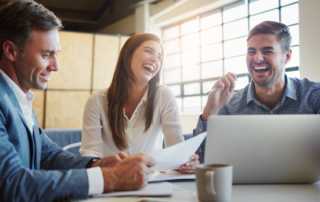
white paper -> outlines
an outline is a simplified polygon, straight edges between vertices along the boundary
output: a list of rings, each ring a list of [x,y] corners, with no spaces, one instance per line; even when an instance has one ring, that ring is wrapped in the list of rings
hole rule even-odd
[[[108,193],[96,195],[92,196],[95,198],[111,197],[120,196],[171,196],[173,192],[172,188],[170,183],[166,182],[162,182],[162,183],[149,184],[145,187],[139,190],[133,191],[119,191]]]
[[[191,179],[195,179],[195,175],[193,174],[185,174],[178,171],[172,170],[164,170],[162,171],[155,171],[149,175],[149,176],[148,182],[165,181],[170,180],[174,180]]]
[[[188,140],[169,147],[161,150],[153,150],[150,154],[149,156],[154,158],[157,162],[156,165],[151,169],[156,170],[177,169],[179,169],[181,165],[185,164],[186,162],[190,161],[190,157],[194,154],[199,147],[200,145],[203,141],[207,134],[207,132],[203,132],[197,136],[189,139]]]

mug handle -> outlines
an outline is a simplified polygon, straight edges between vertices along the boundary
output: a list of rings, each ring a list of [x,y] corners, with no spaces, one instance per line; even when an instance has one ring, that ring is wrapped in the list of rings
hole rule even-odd
[[[214,184],[214,173],[216,172],[212,171],[206,171],[205,174],[206,189],[208,193],[215,195],[216,195]]]

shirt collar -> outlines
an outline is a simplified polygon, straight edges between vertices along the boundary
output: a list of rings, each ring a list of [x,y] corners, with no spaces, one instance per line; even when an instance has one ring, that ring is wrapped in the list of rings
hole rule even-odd
[[[255,88],[253,80],[251,80],[249,87],[249,89],[247,93],[247,106],[249,102],[255,100],[256,100],[255,92]]]
[[[147,103],[147,98],[148,96],[149,84],[148,87],[142,98],[138,104],[136,108],[138,109],[143,103]],[[125,115],[125,110],[123,107],[123,112]]]
[[[284,93],[285,97],[291,98],[292,99],[296,101],[297,101],[297,93],[296,88],[294,84],[290,78],[285,75],[286,83],[286,88]]]
[[[146,91],[143,96],[138,105],[140,105],[142,102],[147,103],[148,94],[149,88],[149,84],[148,87]],[[107,97],[107,91],[106,91],[104,93]],[[107,103],[108,105],[108,101],[107,99]]]
[[[285,79],[286,85],[284,95],[281,101],[283,101],[285,97],[291,98],[292,99],[296,101],[297,100],[296,89],[296,88],[292,81],[285,74]],[[257,99],[255,92],[255,86],[253,80],[252,80],[250,84],[249,89],[247,93],[247,105],[250,101],[254,100],[258,100]]]
[[[1,69],[0,68],[0,72],[11,89],[15,95],[19,103],[23,104],[27,102],[28,101],[32,101],[34,97],[34,95],[32,91],[30,90],[26,93],[24,93],[12,79],[6,75],[6,73]]]

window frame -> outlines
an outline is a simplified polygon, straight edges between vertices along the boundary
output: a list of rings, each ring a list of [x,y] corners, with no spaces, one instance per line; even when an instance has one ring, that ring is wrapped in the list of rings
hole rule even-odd
[[[199,112],[203,111],[203,99],[206,94],[203,90],[203,83],[206,82],[211,81],[213,82],[221,78],[221,76],[202,79],[202,64],[212,62],[218,61],[222,60],[222,75],[226,75],[225,68],[225,60],[227,59],[234,58],[247,55],[245,54],[228,57],[225,57],[224,50],[224,42],[246,37],[248,35],[240,36],[224,40],[224,25],[240,20],[247,19],[248,27],[248,34],[250,30],[250,18],[257,15],[269,12],[274,10],[278,10],[279,14],[279,22],[281,22],[281,10],[286,7],[296,4],[299,6],[299,1],[294,2],[286,5],[281,6],[281,0],[278,0],[278,7],[277,7],[260,12],[250,15],[250,3],[260,0],[241,0],[236,2],[202,14],[184,20],[174,24],[168,26],[162,27],[162,37],[164,37],[164,31],[175,26],[179,26],[179,36],[174,38],[163,40],[164,43],[171,40],[179,39],[179,52],[171,53],[165,55],[167,56],[169,55],[180,54],[180,66],[166,69],[162,68],[162,78],[163,84],[167,85],[168,87],[173,86],[180,86],[180,95],[175,95],[176,98],[181,98],[181,109],[180,113],[184,113],[184,104],[183,99],[187,97],[200,97],[201,100]],[[199,47],[190,50],[200,49],[200,61],[196,64],[199,65],[200,76],[200,79],[189,81],[183,81],[183,73],[182,52],[185,52],[186,50],[183,51],[181,41],[182,37],[196,33],[197,32],[189,33],[183,36],[181,33],[181,25],[187,22],[191,21],[196,19],[198,20],[199,27],[198,31],[200,39],[199,40]],[[213,45],[222,43],[222,57],[221,59],[202,62],[201,57],[201,48],[207,46]],[[202,31],[214,28],[220,26],[221,26],[222,30],[222,41],[216,42],[208,45],[202,46],[201,43],[201,33]],[[242,5],[247,5],[247,16],[239,18],[224,23],[223,18],[223,11],[239,6]],[[221,13],[221,24],[215,25],[209,28],[201,29],[200,22],[201,18],[212,15],[217,13]],[[170,83],[165,83],[165,71],[169,71],[175,69],[180,69],[180,82]],[[194,83],[200,83],[200,93],[196,94],[185,95],[184,90],[184,85],[191,84]],[[248,83],[252,82],[251,81],[251,77],[249,73],[244,73],[240,74],[237,74],[237,77],[248,77]],[[299,66],[285,68],[285,72],[299,71]],[[298,27],[300,22],[288,25],[288,27],[298,25]],[[296,45],[292,45],[291,48],[300,46],[300,42]]]

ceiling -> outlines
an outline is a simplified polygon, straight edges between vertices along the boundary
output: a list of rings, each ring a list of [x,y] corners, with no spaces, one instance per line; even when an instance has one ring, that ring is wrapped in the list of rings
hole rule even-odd
[[[39,3],[43,5],[47,8],[52,11],[61,19],[64,26],[64,30],[72,31],[91,32],[95,32],[101,29],[135,13],[135,8],[140,5],[144,3],[148,3],[155,4],[163,0],[35,0]],[[0,6],[5,4],[10,0],[0,0]]]

